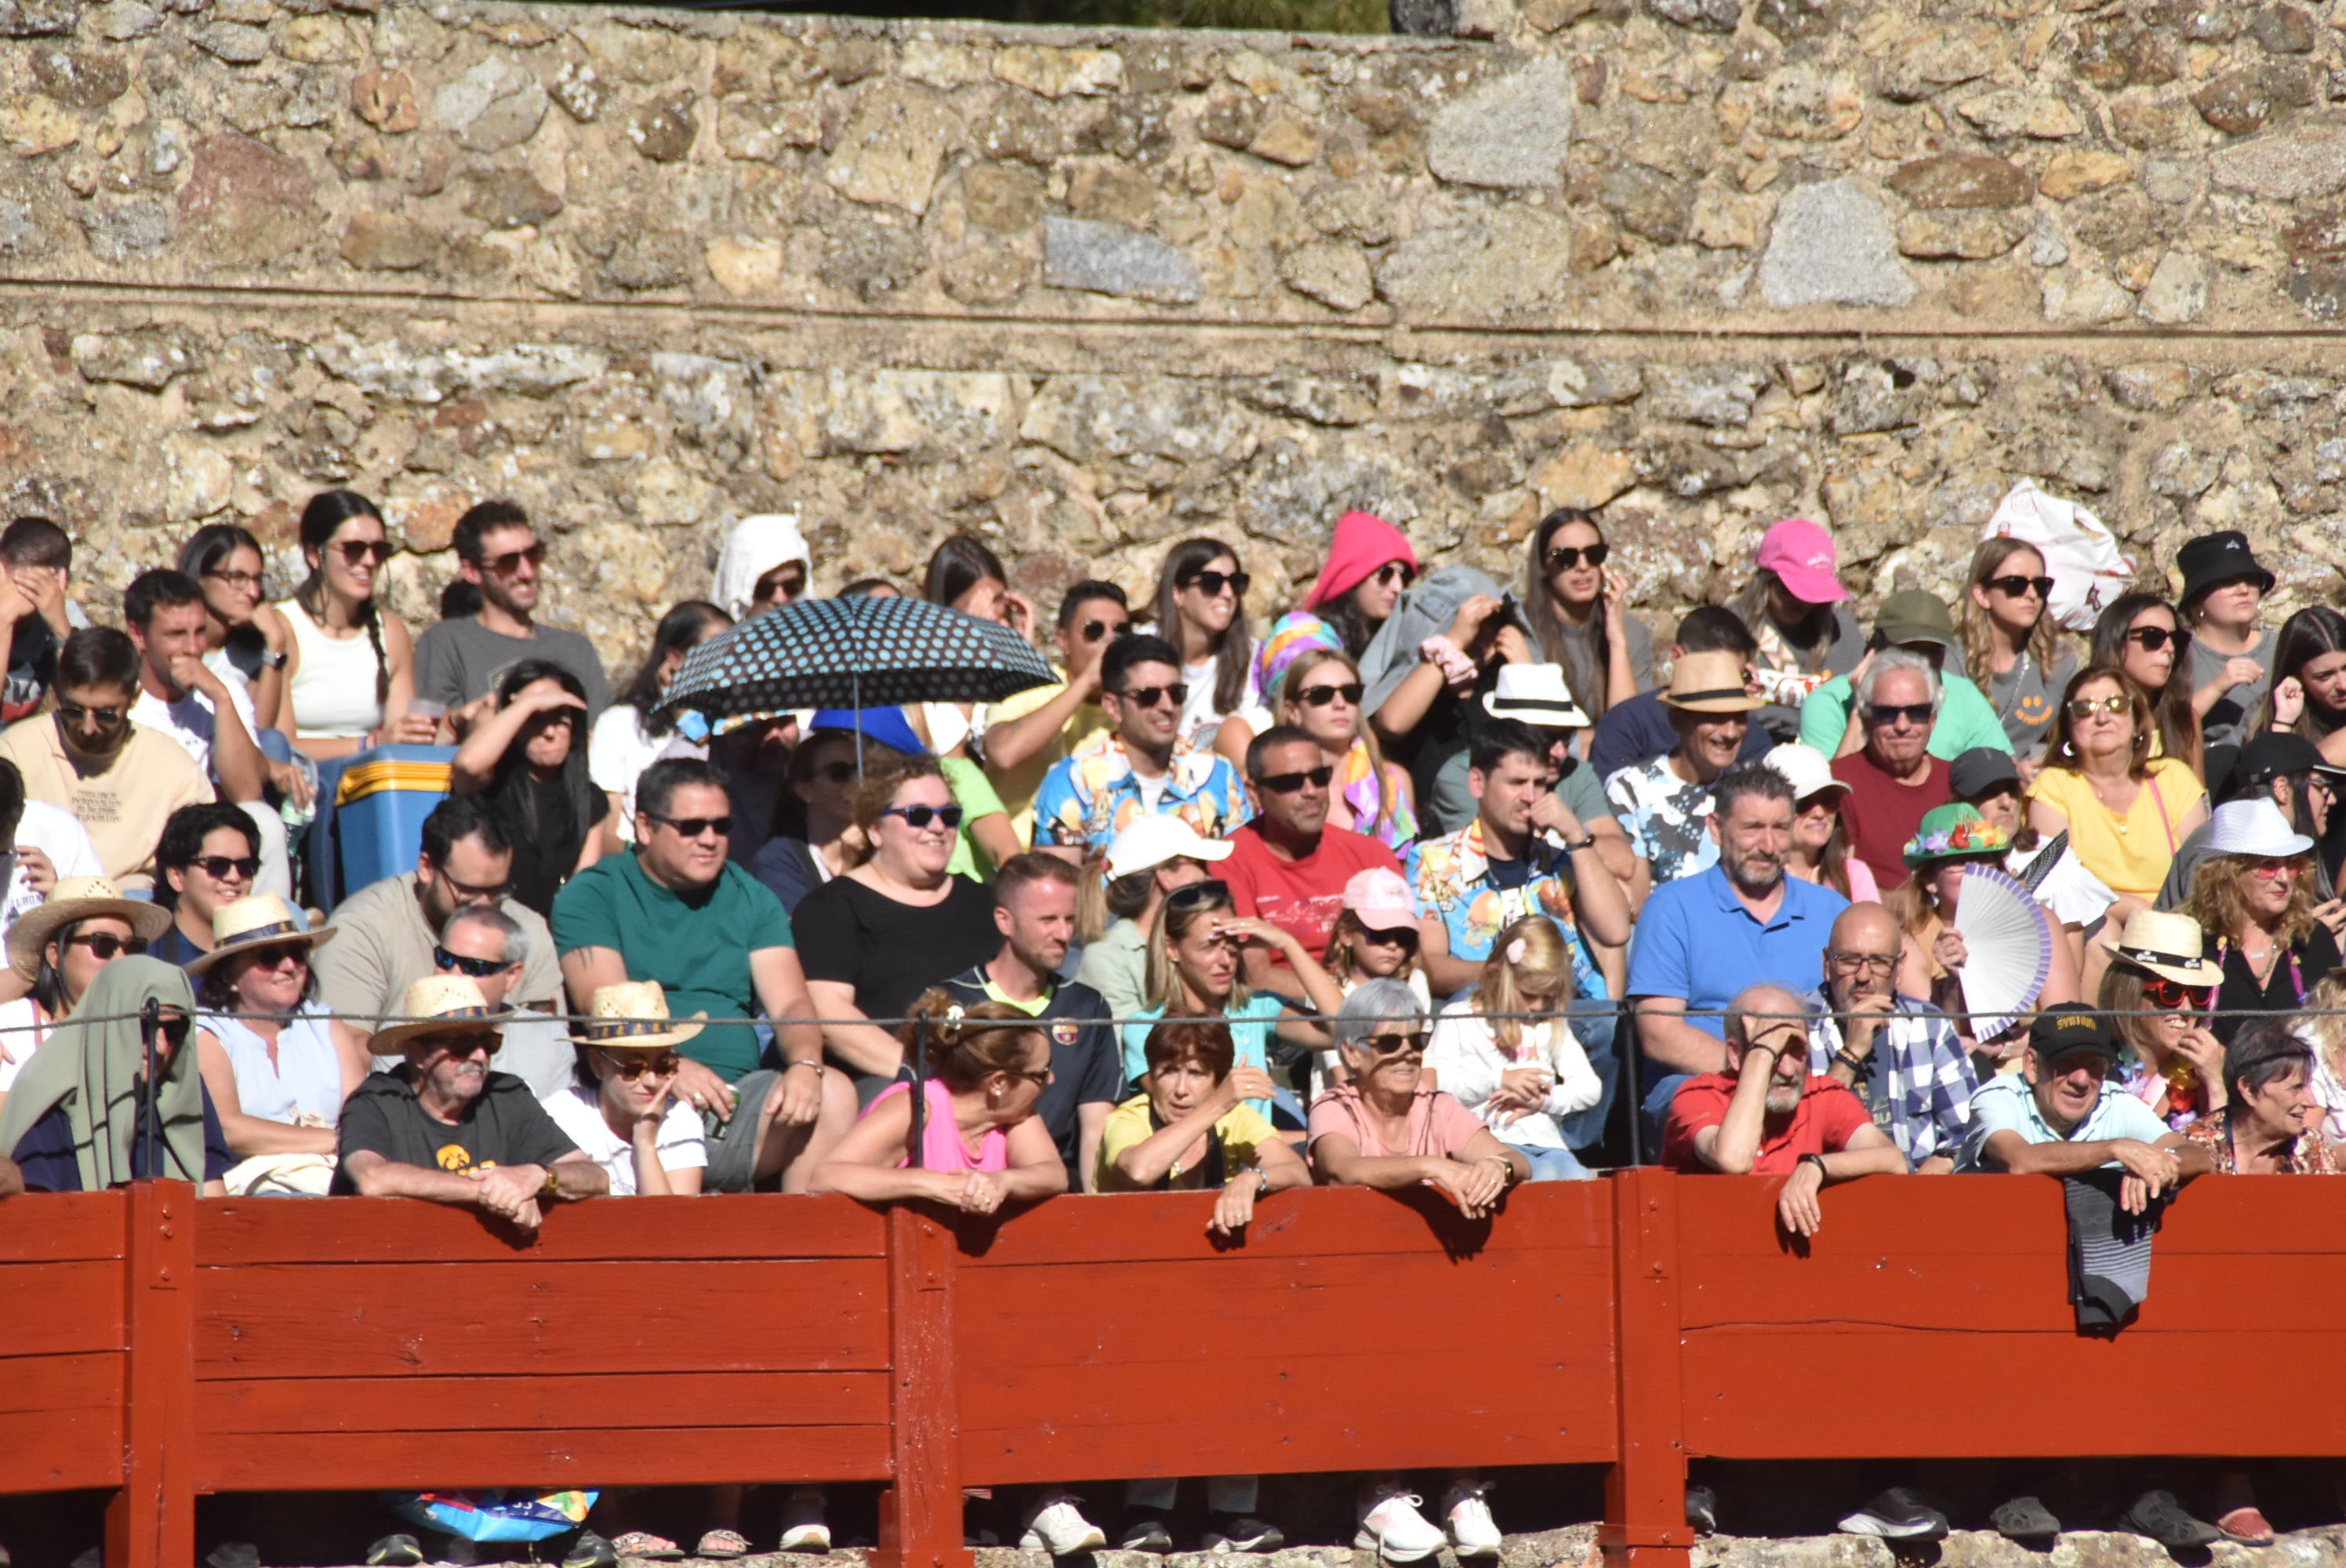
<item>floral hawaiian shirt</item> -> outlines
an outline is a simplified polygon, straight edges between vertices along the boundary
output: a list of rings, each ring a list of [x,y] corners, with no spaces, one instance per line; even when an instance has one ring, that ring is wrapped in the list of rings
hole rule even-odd
[[[1529,862],[1520,878],[1494,878],[1484,843],[1483,825],[1479,816],[1460,831],[1417,842],[1403,864],[1421,917],[1432,915],[1443,921],[1453,957],[1478,962],[1487,958],[1500,932],[1515,921],[1535,913],[1549,916],[1569,935],[1576,998],[1606,997],[1605,982],[1577,929],[1571,902],[1572,877],[1567,852],[1536,836],[1528,843]]]
[[[1161,792],[1151,805],[1117,736],[1108,731],[1081,744],[1047,772],[1035,796],[1035,841],[1103,850],[1122,828],[1150,810],[1178,816],[1203,839],[1219,839],[1249,819],[1250,813],[1237,774],[1226,759],[1177,739]]]

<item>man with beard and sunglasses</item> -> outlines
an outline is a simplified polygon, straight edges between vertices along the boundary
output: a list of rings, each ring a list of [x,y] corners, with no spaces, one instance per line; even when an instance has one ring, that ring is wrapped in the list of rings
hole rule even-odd
[[[126,890],[151,888],[155,850],[168,817],[183,806],[210,801],[214,792],[188,752],[168,735],[135,724],[128,716],[139,695],[140,655],[129,636],[115,627],[95,627],[74,631],[59,654],[57,685],[50,712],[20,721],[0,733],[0,758],[15,764],[24,778],[27,798],[69,811],[87,828],[106,875]]]
[[[1036,796],[1035,837],[1040,844],[1102,852],[1118,831],[1141,816],[1163,812],[1179,816],[1202,838],[1219,838],[1250,815],[1238,780],[1228,761],[1193,744],[1178,733],[1186,691],[1176,650],[1161,637],[1136,635],[1112,641],[1100,659],[1101,706],[1113,729],[1078,747],[1049,770]]]
[[[442,620],[424,633],[416,648],[416,697],[444,705],[452,713],[484,701],[505,669],[524,659],[544,659],[575,674],[585,690],[590,725],[611,700],[607,679],[593,646],[579,633],[536,624],[546,550],[523,508],[508,501],[489,501],[473,506],[457,520],[453,537],[461,579],[479,592],[482,605],[476,614]]]
[[[1247,796],[1256,816],[1229,835],[1234,849],[1221,872],[1239,916],[1260,919],[1294,935],[1306,952],[1325,952],[1350,880],[1361,871],[1380,869],[1400,874],[1400,862],[1373,837],[1328,825],[1333,772],[1316,740],[1300,728],[1281,724],[1255,737],[1247,752]],[[1291,967],[1276,950],[1250,942],[1242,951],[1250,987],[1293,993],[1295,983]]]
[[[1033,842],[1035,799],[1046,773],[1051,766],[1113,728],[1100,702],[1103,657],[1113,643],[1131,633],[1132,620],[1123,589],[1102,580],[1082,580],[1068,588],[1060,604],[1056,636],[1061,683],[1035,687],[983,709],[984,724],[973,739],[1021,842]]]

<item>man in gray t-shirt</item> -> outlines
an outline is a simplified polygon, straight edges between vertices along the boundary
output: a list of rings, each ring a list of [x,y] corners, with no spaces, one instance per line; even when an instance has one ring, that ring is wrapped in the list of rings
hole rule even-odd
[[[551,662],[576,676],[585,692],[588,726],[609,703],[610,692],[599,658],[589,641],[576,632],[537,625],[532,617],[539,601],[545,547],[520,506],[499,501],[475,504],[457,521],[454,539],[463,579],[479,589],[483,604],[477,615],[444,620],[426,630],[416,647],[416,696],[456,709],[488,694],[504,670],[525,659]]]

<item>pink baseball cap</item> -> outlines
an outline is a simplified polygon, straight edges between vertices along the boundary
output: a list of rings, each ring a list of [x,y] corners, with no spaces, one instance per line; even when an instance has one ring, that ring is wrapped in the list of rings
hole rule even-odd
[[[1416,928],[1417,918],[1413,898],[1408,882],[1398,873],[1387,868],[1373,868],[1355,873],[1345,884],[1342,896],[1342,909],[1353,914],[1363,927],[1373,932]]]
[[[1780,521],[1766,531],[1758,547],[1756,565],[1775,573],[1788,592],[1802,602],[1813,605],[1838,602],[1851,597],[1837,577],[1837,550],[1829,531],[1810,520],[1797,517]]]

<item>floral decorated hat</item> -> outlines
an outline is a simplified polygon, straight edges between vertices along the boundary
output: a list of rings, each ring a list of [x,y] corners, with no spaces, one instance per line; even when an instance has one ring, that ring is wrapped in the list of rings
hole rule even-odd
[[[1974,806],[1964,802],[1953,802],[1933,809],[1922,820],[1916,836],[1902,848],[1902,860],[1911,871],[1934,861],[1975,857],[2001,856],[2011,847],[2011,833],[1988,822]]]

